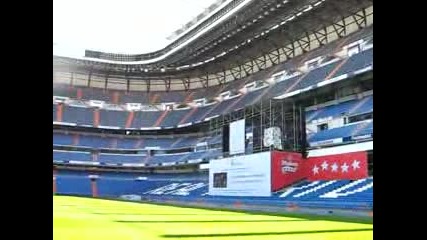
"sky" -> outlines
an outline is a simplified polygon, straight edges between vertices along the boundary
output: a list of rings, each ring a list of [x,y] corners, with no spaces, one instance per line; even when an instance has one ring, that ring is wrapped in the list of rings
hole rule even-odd
[[[167,37],[190,21],[217,0],[53,0],[53,50],[55,55],[74,57],[83,57],[85,49],[114,53],[137,54],[151,52],[164,48],[170,42]]]

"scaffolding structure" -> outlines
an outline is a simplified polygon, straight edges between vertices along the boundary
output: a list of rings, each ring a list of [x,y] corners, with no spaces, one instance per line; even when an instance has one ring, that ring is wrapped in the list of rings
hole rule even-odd
[[[209,130],[215,134],[223,134],[224,127],[237,120],[245,119],[245,127],[251,131],[253,136],[253,147],[251,152],[245,152],[248,153],[253,153],[272,150],[272,146],[265,146],[263,141],[265,130],[271,127],[279,127],[281,131],[281,150],[287,151],[298,152],[305,154],[306,150],[305,110],[301,104],[288,99],[279,100],[271,99],[269,100],[261,101],[258,103],[245,108],[239,109],[229,113],[224,114],[209,121]],[[227,152],[224,148],[223,152]]]

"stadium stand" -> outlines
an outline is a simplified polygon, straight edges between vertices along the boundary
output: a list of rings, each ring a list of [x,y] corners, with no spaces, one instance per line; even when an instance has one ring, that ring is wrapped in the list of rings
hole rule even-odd
[[[372,96],[364,98],[363,100],[352,100],[348,101],[335,105],[325,107],[317,110],[307,111],[306,115],[307,119],[307,122],[314,121],[322,118],[326,118],[330,117],[335,118],[341,116],[350,115],[354,115],[373,111],[373,100]]]
[[[166,103],[171,102],[187,102],[191,100],[203,98],[210,99],[217,96],[221,92],[240,89],[245,83],[249,83],[258,80],[265,80],[275,73],[284,70],[295,69],[300,66],[304,59],[310,58],[313,59],[320,56],[331,56],[345,43],[354,42],[360,39],[367,39],[372,37],[373,27],[367,27],[344,38],[326,45],[313,51],[290,60],[271,69],[260,71],[246,78],[231,82],[223,87],[219,86],[213,86],[208,89],[192,90],[188,92],[183,91],[155,92],[146,93],[133,91],[107,90],[97,88],[77,87],[71,87],[64,85],[55,85],[52,93],[56,96],[62,96],[75,99],[92,100],[100,100],[108,102],[117,102],[113,99],[118,99],[117,103],[138,103],[149,104],[162,102]],[[373,55],[373,49],[368,49],[339,62],[344,64],[338,68],[330,78],[332,78],[364,68],[372,64]],[[328,71],[338,64],[336,61],[335,64],[330,65],[326,68],[320,69],[311,73],[298,85],[294,87],[296,89],[311,85],[324,80],[327,75]]]
[[[314,132],[308,132],[308,140],[311,145],[315,145],[319,142],[337,139],[341,139],[340,141],[344,142],[348,140],[359,139],[359,140],[366,139],[371,139],[373,134],[373,122],[372,115],[366,115],[373,113],[373,99],[372,95],[369,95],[360,99],[356,98],[341,102],[334,101],[334,103],[321,107],[315,107],[315,110],[307,110],[306,113],[306,121],[308,125],[317,126],[327,125],[324,130],[319,128]],[[336,124],[336,120],[337,120],[343,124]],[[351,118],[354,121],[350,121]]]
[[[143,149],[147,147],[163,149],[193,148],[197,142],[207,142],[209,145],[221,143],[222,139],[221,134],[214,137],[178,136],[157,137],[131,138],[125,138],[122,136],[118,137],[93,135],[83,135],[79,133],[72,133],[68,134],[57,132],[53,134],[53,145],[74,146],[95,148],[116,149]]]
[[[143,163],[143,162],[147,156],[142,154],[110,154],[100,153],[99,156],[98,161],[102,163],[111,164],[116,164],[135,163]]]
[[[54,95],[87,100],[102,100],[108,102],[113,102],[114,95],[127,96],[124,98],[120,98],[120,103],[132,102],[148,104],[153,103],[153,97],[157,99],[155,102],[187,102],[184,100],[203,98],[211,98],[215,96],[221,91],[237,90],[246,84],[256,80],[264,80],[275,73],[270,71],[278,72],[284,70],[295,69],[301,66],[301,61],[309,57],[313,59],[320,56],[332,56],[331,50],[335,50],[345,42],[353,42],[359,39],[366,39],[372,37],[372,28],[366,28],[340,41],[334,42],[307,54],[298,57],[266,71],[261,71],[244,79],[227,84],[222,88],[218,86],[211,87],[209,90],[204,90],[187,92],[181,91],[159,92],[152,92],[149,94],[138,92],[128,92],[116,90],[106,90],[94,88],[79,87],[77,88],[60,85],[55,85],[54,90]],[[361,49],[360,53],[355,54],[342,61],[344,64],[335,73],[331,78],[360,69],[372,64],[372,57],[373,51],[371,47],[366,50]],[[326,67],[322,71],[318,70],[310,74],[308,78],[311,81],[305,80],[305,85],[309,85],[314,80],[322,81],[322,73],[328,72]],[[330,68],[336,65],[331,65]],[[83,90],[78,91],[79,88]],[[76,93],[81,92],[81,94]],[[80,95],[83,97],[78,97]]]
[[[98,162],[101,164],[115,165],[132,164],[142,164],[155,165],[185,163],[197,162],[222,156],[222,150],[219,148],[212,148],[208,146],[221,143],[222,139],[221,135],[217,135],[212,137],[208,136],[196,137],[198,136],[172,136],[162,137],[127,138],[110,136],[94,135],[83,135],[79,133],[69,133],[55,132],[53,135],[53,146],[54,144],[53,159],[54,162],[63,162],[67,163],[75,161],[82,162]],[[196,151],[196,143],[206,142],[206,147]],[[172,149],[187,149],[177,153],[166,153],[163,151]],[[117,151],[114,153],[97,152],[97,149],[109,149],[109,151]],[[146,149],[147,148],[152,149],[150,155]],[[93,151],[93,156],[89,153]]]
[[[312,208],[319,207],[335,209],[371,209],[373,205],[373,177],[356,180],[345,180],[315,181],[313,182],[303,181],[273,194],[271,197],[242,197],[208,196],[208,179],[206,174],[199,173],[173,174],[154,174],[147,175],[135,173],[99,173],[98,184],[98,189],[100,196],[109,197],[116,197],[127,194],[138,194],[150,199],[161,199],[214,202],[226,204],[232,204],[236,201],[240,201],[243,204],[261,204],[278,205],[295,204],[299,206],[312,207]],[[58,186],[57,188],[59,193],[67,194],[71,193],[81,195],[90,195],[89,182],[88,175],[80,172],[70,171],[59,171],[57,175]]]
[[[371,65],[373,65],[373,49],[371,48],[351,56],[345,60],[345,64],[341,66],[341,68],[337,71],[335,73],[332,77],[337,77],[344,74],[348,74],[355,71],[362,69]]]
[[[94,154],[94,159],[90,153],[86,152],[73,151],[53,150],[53,162],[71,163],[71,164],[75,163],[80,164],[86,162],[98,163],[103,164],[120,166],[124,164],[145,164],[148,166],[152,166],[173,165],[183,163],[195,163],[215,158],[222,156],[222,152],[221,149],[211,149],[203,151],[162,154],[145,155],[147,154],[110,154],[104,153]]]
[[[177,126],[178,124],[202,121],[206,118],[230,112],[243,107],[255,104],[254,96],[259,95],[264,89],[259,89],[244,95],[225,100],[212,106],[205,107],[201,107],[183,122],[180,121],[192,110],[152,111],[136,111],[130,128],[165,127]],[[324,81],[335,77],[362,69],[372,64],[372,49],[368,49],[350,57],[351,60],[339,60],[317,68],[313,69],[307,73],[281,81],[275,85],[268,89],[268,92],[261,94],[272,98],[281,94],[314,86]],[[87,108],[64,106],[63,119],[64,122],[75,123],[79,125],[94,125],[94,109]],[[126,128],[126,120],[128,115],[126,111],[121,111],[101,110],[100,117],[100,125],[105,126],[114,126],[122,128]],[[262,98],[255,98],[257,101]],[[56,121],[56,114],[53,119]]]
[[[53,150],[53,160],[56,161],[56,160],[61,161],[91,161],[92,159],[91,154],[87,152],[71,151],[67,151]]]
[[[373,121],[368,121],[366,122],[358,123],[344,126],[327,130],[321,131],[315,134],[307,139],[311,142],[315,142],[328,140],[340,138],[355,137],[359,136],[360,135],[372,134],[373,132]]]

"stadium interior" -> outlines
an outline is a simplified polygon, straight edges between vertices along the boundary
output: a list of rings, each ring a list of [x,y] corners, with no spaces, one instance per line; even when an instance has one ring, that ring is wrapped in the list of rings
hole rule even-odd
[[[296,0],[276,1],[225,0],[217,2],[211,13],[207,12],[192,21],[194,26],[188,25],[174,33],[174,40],[162,50],[141,54],[118,54],[87,50],[85,57],[77,58],[53,55],[53,194],[199,206],[247,206],[261,210],[283,206],[294,211],[320,211],[316,214],[344,214],[372,218],[373,198],[373,14],[372,0]],[[213,194],[212,185],[219,191],[229,188],[232,183],[230,175],[213,179],[214,163],[233,164],[233,159],[245,159],[267,152],[271,153],[271,169],[277,152],[301,154],[301,162],[295,166],[304,169],[305,175],[271,189],[269,196],[248,195],[246,191],[233,189],[232,194]],[[297,172],[286,158],[279,167],[282,172]],[[243,121],[242,134],[235,135],[235,122]],[[233,149],[240,141],[243,145],[237,153]],[[364,155],[359,159],[354,158],[353,153]]]

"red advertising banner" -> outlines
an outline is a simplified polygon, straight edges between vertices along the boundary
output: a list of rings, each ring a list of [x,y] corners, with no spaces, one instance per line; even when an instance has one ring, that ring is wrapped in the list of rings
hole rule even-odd
[[[290,185],[304,178],[305,176],[304,168],[303,167],[304,161],[300,153],[289,152],[271,151],[271,189],[273,192],[281,189],[286,186]]]
[[[352,180],[364,178],[368,177],[367,152],[353,152],[353,153],[349,153],[316,157],[308,157],[306,164],[306,173],[308,180],[312,181],[319,180],[332,180],[347,179]]]

